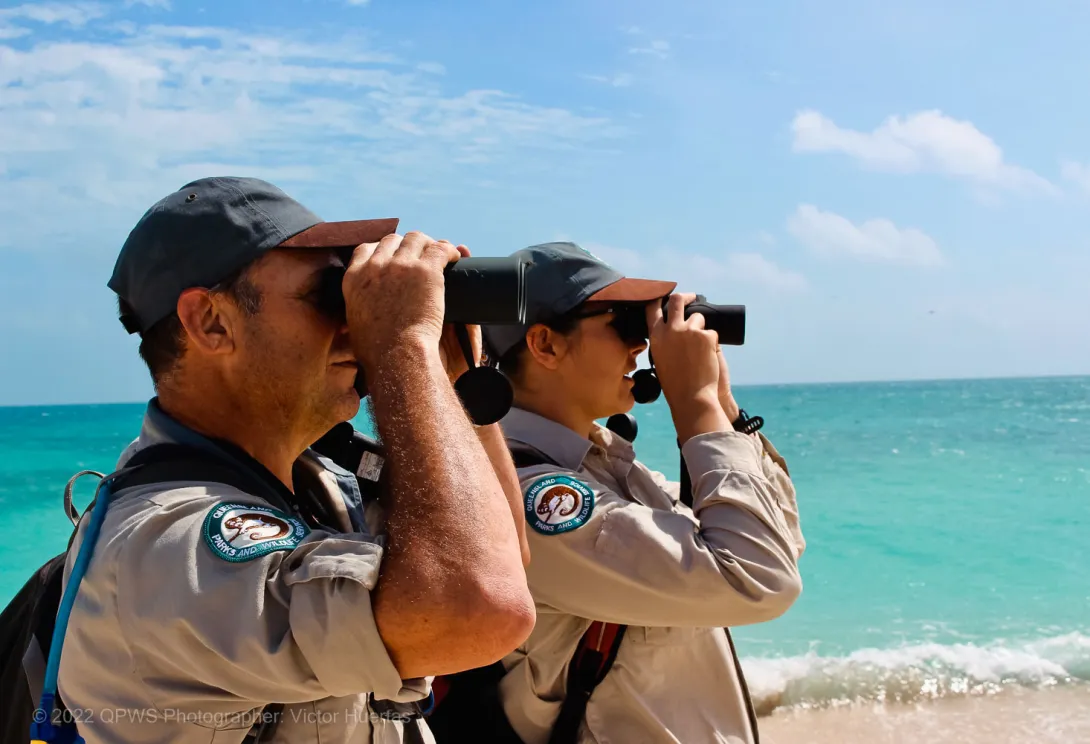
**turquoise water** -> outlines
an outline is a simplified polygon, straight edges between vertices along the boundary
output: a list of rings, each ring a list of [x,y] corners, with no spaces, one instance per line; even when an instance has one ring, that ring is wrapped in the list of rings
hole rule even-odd
[[[755,694],[790,704],[821,704],[844,699],[908,699],[987,691],[1006,685],[1080,684],[1090,679],[1090,377],[1025,380],[958,381],[743,388],[735,392],[742,407],[767,419],[765,431],[787,459],[797,488],[808,549],[803,559],[804,594],[786,616],[764,625],[734,630]],[[83,467],[106,472],[139,428],[143,405],[0,408],[0,510],[11,536],[0,547],[0,595],[7,601],[39,564],[63,549],[71,528],[60,507],[64,484]],[[678,461],[668,411],[661,402],[636,409],[640,427],[636,453],[650,466],[677,477]],[[87,504],[93,487],[89,478],[76,491],[77,505]]]

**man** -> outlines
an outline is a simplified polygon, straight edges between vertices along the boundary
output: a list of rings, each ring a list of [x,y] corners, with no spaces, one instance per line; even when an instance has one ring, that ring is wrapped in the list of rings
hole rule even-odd
[[[443,268],[468,252],[418,233],[395,234],[396,219],[328,223],[270,184],[255,179],[211,178],[193,182],[155,204],[135,226],[120,253],[110,285],[118,296],[125,328],[142,336],[140,350],[157,387],[138,440],[120,462],[162,443],[184,444],[214,454],[251,478],[252,490],[191,478],[122,489],[113,496],[67,628],[59,678],[59,694],[88,742],[242,742],[270,703],[285,705],[263,740],[301,742],[387,742],[431,740],[411,704],[429,697],[429,677],[494,662],[527,637],[535,618],[523,571],[527,554],[511,518],[520,494],[499,427],[473,428],[451,383],[466,366],[444,326]],[[362,497],[355,477],[309,447],[360,409],[357,375],[363,376],[385,452],[389,485],[381,504]],[[341,311],[329,300],[330,281],[343,292]],[[68,555],[67,578],[80,545],[78,538]]]
[[[571,243],[537,245],[519,252],[528,261],[526,325],[485,327],[486,348],[513,381],[516,405],[501,422],[519,468],[532,561],[527,574],[537,605],[537,625],[526,643],[504,659],[498,697],[513,734],[527,744],[545,744],[557,729],[571,732],[552,741],[706,744],[754,742],[757,734],[741,672],[726,627],[767,621],[785,613],[802,590],[797,562],[804,548],[793,487],[784,462],[766,438],[750,429],[731,392],[728,370],[714,332],[705,330],[701,314],[685,319],[683,308],[693,297],[674,294],[674,283],[629,279]],[[596,422],[634,406],[632,373],[650,338],[650,348],[692,485],[691,509],[680,487],[636,460],[632,444]],[[574,688],[586,667],[571,661],[586,643],[607,660],[615,653],[613,668],[591,664],[593,674],[608,668],[581,711]],[[615,635],[609,624],[628,626]],[[661,299],[670,296],[665,319]]]

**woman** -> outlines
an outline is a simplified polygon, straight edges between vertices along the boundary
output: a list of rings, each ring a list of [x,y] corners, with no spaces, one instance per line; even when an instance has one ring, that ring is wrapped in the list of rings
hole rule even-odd
[[[574,244],[553,242],[520,251],[527,262],[528,322],[522,326],[485,327],[486,348],[513,384],[516,404],[501,424],[515,458],[523,494],[531,557],[527,574],[537,607],[537,625],[527,642],[504,660],[498,696],[510,729],[527,744],[563,740],[585,742],[748,742],[756,740],[755,723],[729,637],[723,627],[769,621],[787,610],[802,590],[797,564],[804,547],[793,489],[782,459],[763,436],[736,432],[731,424],[740,418],[715,332],[705,330],[699,313],[685,320],[683,309],[692,296],[671,295],[665,321],[661,299],[673,293],[674,284],[627,278]],[[631,444],[595,421],[633,408],[632,374],[648,341],[692,484],[692,509],[680,502],[680,486],[636,461]],[[643,313],[646,331],[633,321],[633,311]],[[577,690],[595,688],[588,701]]]

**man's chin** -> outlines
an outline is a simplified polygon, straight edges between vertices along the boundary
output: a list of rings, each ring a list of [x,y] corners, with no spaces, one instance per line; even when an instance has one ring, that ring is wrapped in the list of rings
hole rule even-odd
[[[339,423],[350,420],[356,417],[360,411],[362,399],[359,392],[354,387],[350,387],[340,394],[332,407],[332,417],[336,419],[335,423]]]

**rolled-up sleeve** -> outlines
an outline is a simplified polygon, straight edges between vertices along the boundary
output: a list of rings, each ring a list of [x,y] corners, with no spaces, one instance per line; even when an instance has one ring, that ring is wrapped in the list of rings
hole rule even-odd
[[[645,626],[734,626],[761,622],[781,615],[801,593],[797,545],[776,486],[769,480],[758,439],[735,432],[716,432],[696,436],[682,447],[693,488],[693,510],[678,505],[674,510],[655,509],[620,496],[596,481],[584,481],[594,493],[595,507],[584,525],[562,534],[544,535],[529,530],[533,559],[528,571],[537,600],[559,611],[609,622]],[[524,481],[524,488],[532,488],[538,477]]]
[[[139,522],[128,527],[118,572],[118,614],[132,653],[135,670],[152,693],[178,707],[181,700],[203,709],[234,708],[238,702],[298,702],[363,693],[390,700],[420,697],[416,680],[402,681],[379,634],[371,605],[384,551],[372,536],[312,531],[290,549],[273,551],[249,560],[230,561],[211,548],[203,533],[208,512],[224,502],[262,505],[237,491],[217,497],[178,499],[141,512]],[[168,688],[164,680],[188,679],[184,691]]]

